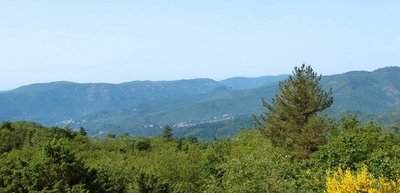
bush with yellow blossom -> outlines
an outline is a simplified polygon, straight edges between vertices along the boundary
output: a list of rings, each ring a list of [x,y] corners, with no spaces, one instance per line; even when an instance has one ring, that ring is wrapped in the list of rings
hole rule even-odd
[[[400,193],[400,180],[395,181],[386,179],[382,177],[380,178],[375,178],[372,174],[368,172],[368,168],[364,165],[360,171],[354,174],[350,169],[342,170],[339,166],[339,169],[332,173],[328,170],[327,172],[326,185],[326,193]]]

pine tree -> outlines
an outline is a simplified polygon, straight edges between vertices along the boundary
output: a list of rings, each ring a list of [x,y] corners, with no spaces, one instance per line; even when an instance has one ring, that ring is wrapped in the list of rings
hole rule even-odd
[[[317,150],[318,146],[322,143],[325,135],[330,126],[329,122],[318,115],[318,113],[331,106],[333,102],[332,94],[332,90],[325,92],[320,85],[321,75],[317,75],[310,66],[304,64],[300,67],[294,67],[293,75],[289,75],[288,79],[279,83],[279,93],[272,100],[271,104],[267,102],[263,99],[263,104],[268,110],[259,118],[255,117],[256,126],[260,128],[263,134],[269,138],[274,145],[286,148],[296,157],[306,157],[311,153]]]
[[[86,130],[84,129],[86,128],[80,127],[79,133],[83,136],[86,136],[87,134]]]
[[[162,136],[164,139],[171,140],[173,135],[172,133],[172,129],[169,125],[165,125],[163,128]]]

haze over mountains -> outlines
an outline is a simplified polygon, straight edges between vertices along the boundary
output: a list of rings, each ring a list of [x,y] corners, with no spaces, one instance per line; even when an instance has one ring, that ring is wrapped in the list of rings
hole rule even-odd
[[[160,127],[166,124],[173,125],[179,135],[201,135],[201,127],[215,127],[213,131],[218,132],[207,136],[228,136],[233,130],[226,131],[228,126],[236,128],[242,125],[252,125],[248,117],[252,114],[258,114],[266,110],[262,107],[261,98],[269,100],[278,92],[278,82],[285,79],[287,75],[253,78],[232,78],[220,81],[209,79],[200,79],[169,81],[136,81],[119,84],[111,84],[99,83],[83,84],[68,82],[58,82],[28,85],[12,90],[0,93],[0,121],[11,120],[25,120],[38,122],[47,125],[69,125],[73,127],[84,126],[90,134],[103,135],[110,132],[117,133],[128,133],[136,135],[156,135],[161,131]],[[353,112],[369,118],[378,118],[390,124],[400,108],[400,67],[386,67],[372,72],[356,71],[323,77],[321,83],[325,89],[333,88],[334,104],[327,112],[333,116]]]

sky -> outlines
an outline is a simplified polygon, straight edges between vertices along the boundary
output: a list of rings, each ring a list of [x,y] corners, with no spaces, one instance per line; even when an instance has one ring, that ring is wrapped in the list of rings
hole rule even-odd
[[[310,65],[319,73],[325,75],[341,73],[354,70],[372,70],[387,66],[400,66],[400,1],[394,0],[338,0],[334,1],[324,0],[279,0],[199,0],[195,1],[187,0],[144,0],[140,1],[126,0],[0,0],[0,90],[12,89],[26,84],[59,81],[120,83],[135,80],[168,80],[198,78],[208,77],[218,80],[236,76],[251,77],[291,73],[293,67],[305,63]]]

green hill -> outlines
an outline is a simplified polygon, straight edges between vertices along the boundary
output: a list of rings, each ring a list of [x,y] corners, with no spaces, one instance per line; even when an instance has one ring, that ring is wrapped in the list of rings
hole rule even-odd
[[[277,81],[282,79],[284,75],[273,77],[249,78],[233,78],[218,82],[210,79],[203,79],[172,81],[138,81],[120,84],[81,84],[66,82],[59,82],[26,86],[0,94],[0,120],[25,120],[34,121],[50,125],[69,125],[73,127],[83,126],[92,134],[105,135],[110,132],[117,133],[128,133],[136,135],[157,135],[161,131],[161,127],[166,124],[174,125],[180,135],[197,134],[202,132],[194,132],[187,128],[202,129],[197,125],[202,125],[206,127],[215,127],[210,125],[226,121],[227,118],[232,119],[242,116],[248,117],[252,114],[258,114],[264,111],[261,102],[261,97],[270,100],[277,92]],[[338,117],[344,114],[355,113],[366,119],[376,119],[388,124],[396,120],[393,116],[386,115],[400,110],[400,67],[387,67],[370,72],[358,71],[323,77],[321,83],[325,89],[333,88],[334,103],[327,113],[334,117]],[[232,128],[232,133],[245,124],[249,126],[248,121],[243,121]]]
[[[80,117],[94,113],[123,108],[142,103],[146,101],[195,95],[208,92],[222,85],[212,79],[194,79],[192,80],[166,81],[159,81],[155,82],[149,81],[138,81],[119,84],[106,84],[102,83],[90,84],[81,84],[69,82],[57,82],[42,84],[35,84],[21,87],[17,89],[5,92],[0,94],[0,114],[1,120],[29,120],[51,125],[63,120],[76,119]]]
[[[234,90],[243,90],[252,89],[260,87],[269,85],[274,84],[287,78],[289,76],[287,75],[279,75],[277,76],[265,76],[254,78],[240,77],[236,77],[227,79],[220,81],[219,82],[226,86],[230,87]]]
[[[339,111],[359,111],[371,114],[379,114],[400,109],[400,67],[388,67],[369,72],[365,72],[361,71],[357,72],[350,72],[338,75],[324,77],[321,82],[324,88],[333,88],[334,98],[334,105],[332,106],[332,110]]]

